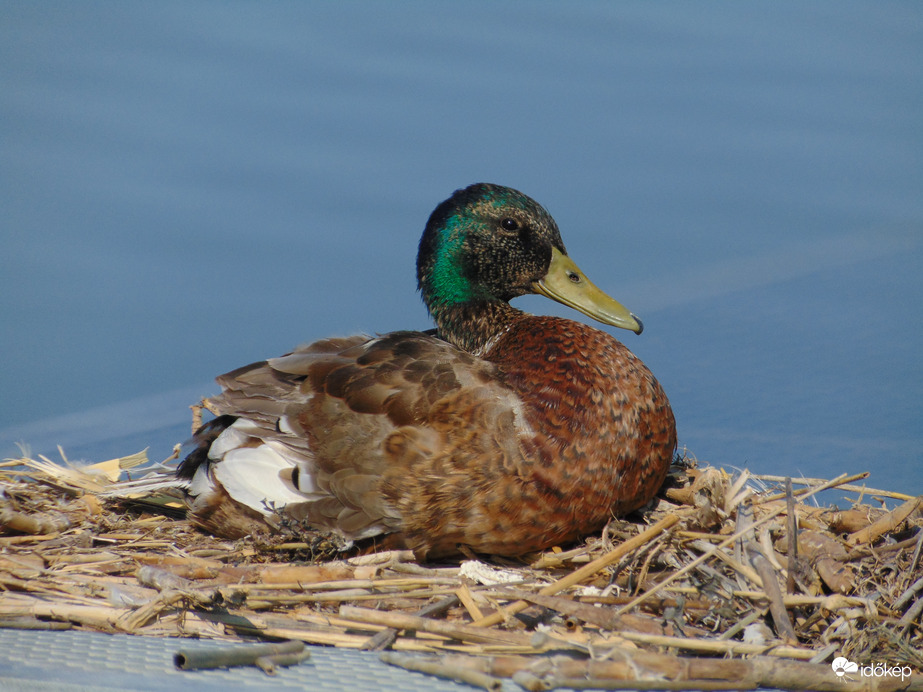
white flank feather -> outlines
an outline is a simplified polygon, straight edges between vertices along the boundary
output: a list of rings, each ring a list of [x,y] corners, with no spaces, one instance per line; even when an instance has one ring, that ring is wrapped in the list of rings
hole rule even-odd
[[[209,459],[216,460],[220,460],[226,454],[233,449],[243,446],[249,436],[245,431],[241,430],[241,426],[237,425],[244,419],[238,419],[235,423],[222,431],[209,447],[208,454]]]
[[[221,461],[212,467],[211,471],[216,481],[221,484],[233,499],[266,515],[271,515],[274,509],[279,509],[289,503],[305,501],[305,496],[294,489],[285,477],[295,465],[264,443],[257,447],[251,447],[228,450]]]
[[[215,484],[212,478],[210,470],[206,464],[200,464],[195,470],[193,477],[188,483],[185,491],[194,498],[211,493],[215,488]]]

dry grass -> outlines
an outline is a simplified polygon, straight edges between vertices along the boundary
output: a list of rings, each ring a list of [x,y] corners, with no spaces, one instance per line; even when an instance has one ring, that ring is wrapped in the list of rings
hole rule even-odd
[[[923,689],[923,556],[923,504],[919,498],[857,485],[867,476],[787,483],[784,478],[727,472],[680,459],[656,505],[645,514],[611,522],[599,536],[517,562],[486,559],[443,564],[419,564],[406,551],[342,556],[318,537],[293,534],[228,542],[195,531],[175,507],[103,502],[97,495],[143,460],[136,456],[79,469],[38,459],[9,460],[0,467],[0,627],[71,628],[145,635],[230,639],[289,639],[340,647],[392,649],[388,662],[490,688],[510,676],[526,689],[587,686],[638,689],[743,689],[769,686],[787,689]],[[915,671],[911,677],[855,678],[853,685],[835,675],[829,662],[836,656]],[[831,487],[859,494],[851,508],[842,510],[816,505],[816,494]]]

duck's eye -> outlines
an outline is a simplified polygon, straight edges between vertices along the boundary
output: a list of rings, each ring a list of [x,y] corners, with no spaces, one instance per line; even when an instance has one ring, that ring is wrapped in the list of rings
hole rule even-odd
[[[506,231],[513,232],[519,230],[520,226],[519,222],[512,218],[507,217],[502,219],[500,223],[501,227]]]

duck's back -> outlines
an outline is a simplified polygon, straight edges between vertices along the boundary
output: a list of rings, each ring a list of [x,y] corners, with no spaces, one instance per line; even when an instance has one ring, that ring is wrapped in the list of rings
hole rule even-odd
[[[241,368],[218,379],[225,391],[211,402],[222,418],[202,435],[200,452],[192,454],[183,473],[193,479],[193,516],[211,531],[230,534],[225,494],[246,505],[243,512],[259,523],[275,509],[317,528],[334,530],[351,540],[388,533],[423,557],[454,553],[462,543],[477,552],[513,555],[548,547],[595,531],[614,513],[629,511],[649,500],[663,480],[675,446],[673,418],[662,390],[647,369],[616,340],[583,324],[555,318],[524,317],[511,325],[481,360],[427,333],[399,332],[372,339],[361,337],[321,341],[282,357]]]

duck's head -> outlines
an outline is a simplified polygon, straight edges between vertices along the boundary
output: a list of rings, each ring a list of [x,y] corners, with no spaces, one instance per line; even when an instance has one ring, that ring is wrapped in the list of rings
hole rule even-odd
[[[643,328],[641,321],[622,305],[597,288],[567,255],[555,221],[546,210],[531,198],[511,188],[491,184],[479,183],[457,191],[432,212],[421,239],[417,262],[418,287],[430,313],[443,332],[446,320],[464,310],[470,311],[482,306],[508,302],[512,298],[531,293],[538,293],[573,308],[602,323],[630,330],[640,334]]]

